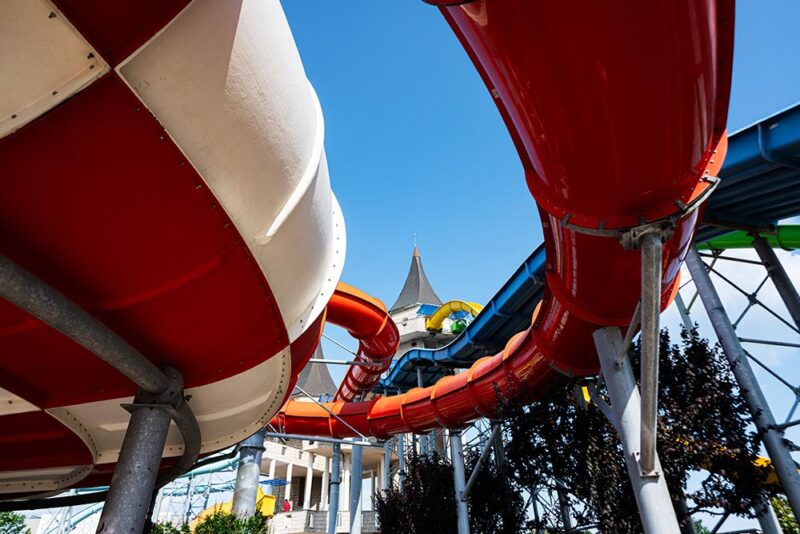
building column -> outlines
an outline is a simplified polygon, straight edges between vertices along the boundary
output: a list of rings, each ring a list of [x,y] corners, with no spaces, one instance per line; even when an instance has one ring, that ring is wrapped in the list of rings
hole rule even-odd
[[[340,501],[340,510],[344,512],[349,511],[350,491],[351,465],[351,460],[350,455],[344,455],[344,466],[342,482],[340,489],[341,498]]]
[[[314,456],[312,453],[308,453],[308,459],[307,463],[305,483],[304,488],[303,509],[307,510],[311,508],[311,498],[313,479],[313,464]]]
[[[287,463],[287,469],[286,480],[287,484],[285,485],[284,492],[284,499],[291,501],[291,484],[293,467],[293,463]]]
[[[270,483],[267,488],[267,494],[274,495],[274,489],[273,482],[274,484],[275,475],[277,460],[275,459],[271,459],[270,462],[268,476]]]
[[[322,485],[321,489],[320,510],[328,510],[328,496],[329,474],[329,460],[326,458],[324,462],[324,468],[322,474]]]

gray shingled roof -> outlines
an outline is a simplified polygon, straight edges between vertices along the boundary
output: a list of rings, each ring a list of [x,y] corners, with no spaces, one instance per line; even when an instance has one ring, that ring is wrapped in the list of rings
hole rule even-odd
[[[299,375],[297,385],[311,396],[317,399],[324,395],[334,396],[338,389],[332,379],[326,364],[320,363],[309,363],[303,369]],[[321,346],[319,344],[312,358],[324,358]],[[299,390],[295,390],[295,396],[299,394]]]
[[[397,299],[390,309],[391,312],[417,304],[431,304],[440,305],[443,303],[436,294],[431,285],[425,273],[417,247],[415,245],[409,271],[403,287]]]

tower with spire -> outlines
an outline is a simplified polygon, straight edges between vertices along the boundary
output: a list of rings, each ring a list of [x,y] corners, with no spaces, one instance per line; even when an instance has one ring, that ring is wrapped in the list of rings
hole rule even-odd
[[[414,348],[437,348],[449,342],[454,336],[446,332],[431,332],[426,329],[426,319],[432,315],[443,303],[434,290],[425,272],[415,237],[415,242],[408,274],[399,295],[389,311],[390,315],[397,324],[400,334],[400,345],[396,357]]]

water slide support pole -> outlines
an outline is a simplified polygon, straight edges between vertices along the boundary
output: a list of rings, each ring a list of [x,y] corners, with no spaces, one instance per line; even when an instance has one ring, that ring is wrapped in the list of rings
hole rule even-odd
[[[363,465],[363,448],[354,444],[352,448],[350,486],[350,534],[361,534],[362,526],[362,487]]]
[[[665,479],[662,473],[657,453],[654,458],[655,466],[653,472],[643,472],[638,459],[641,435],[641,417],[642,403],[628,357],[618,364],[617,359],[622,343],[622,338],[618,328],[602,328],[594,332],[594,338],[608,392],[612,402],[611,409],[615,420],[611,422],[616,428],[621,440],[629,475],[638,507],[642,525],[646,534],[676,534],[680,531]]]
[[[332,449],[332,463],[329,494],[330,496],[330,502],[328,516],[328,534],[335,534],[336,530],[338,514],[339,502],[340,468],[341,456],[341,445],[338,443],[334,443]]]
[[[657,426],[658,378],[660,334],[660,313],[662,262],[662,237],[656,233],[646,233],[638,240],[641,251],[641,367],[641,413],[640,463],[643,473],[649,473],[655,470]],[[630,329],[635,327],[630,325]]]
[[[428,454],[432,448],[431,439],[429,435],[425,434],[421,434],[419,437],[420,447],[420,455]],[[422,370],[420,366],[416,367],[417,381],[417,386],[421,388],[424,387],[424,383],[423,379]]]
[[[127,428],[97,529],[97,533],[112,534],[143,531],[154,494],[155,485],[171,420],[171,412],[177,404],[183,402],[183,379],[175,369],[163,368],[170,387],[161,393],[151,394],[141,389],[137,392],[132,405],[124,406],[132,414]]]
[[[464,498],[465,484],[465,470],[461,434],[461,430],[450,430],[450,443],[454,481],[455,497],[457,513],[457,530],[458,534],[470,534],[468,511],[468,505]]]
[[[245,518],[253,516],[255,512],[261,465],[262,454],[264,450],[265,430],[261,429],[243,441],[240,446],[239,457],[239,463],[233,497],[232,512],[237,517]]]
[[[382,483],[382,489],[386,491],[391,487],[391,439],[389,439],[384,442],[384,455]]]
[[[403,485],[405,477],[405,435],[401,434],[397,436],[398,444],[398,450],[399,462],[398,487],[402,490]]]
[[[800,517],[800,477],[790,452],[784,443],[783,432],[777,424],[751,367],[747,356],[739,340],[704,264],[697,251],[693,247],[687,256],[686,263],[698,292],[742,393],[748,405],[755,424],[762,436],[762,440],[772,462],[780,483],[784,490],[795,517]]]
[[[782,299],[789,313],[798,329],[800,329],[800,296],[798,292],[774,251],[765,238],[756,232],[753,232],[753,247],[756,251],[765,267],[769,276]]]

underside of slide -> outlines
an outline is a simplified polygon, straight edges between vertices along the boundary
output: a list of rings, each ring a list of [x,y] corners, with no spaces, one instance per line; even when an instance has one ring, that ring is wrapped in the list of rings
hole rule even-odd
[[[521,158],[530,190],[540,208],[547,257],[545,297],[533,314],[529,328],[511,338],[502,352],[480,359],[468,371],[440,379],[435,385],[365,402],[338,401],[324,406],[289,401],[272,422],[290,433],[344,437],[354,435],[350,427],[381,438],[404,432],[423,432],[440,426],[458,427],[495,411],[499,394],[544,395],[558,377],[594,375],[599,369],[591,333],[603,326],[627,326],[640,296],[640,253],[633,245],[637,232],[658,231],[663,238],[661,309],[670,303],[677,287],[679,271],[699,220],[702,205],[716,183],[726,148],[725,128],[730,85],[733,35],[733,2],[721,0],[670,2],[586,4],[578,11],[563,3],[479,0],[453,5],[443,1],[440,9],[481,74],[508,127]]]
[[[470,370],[402,395],[352,402],[374,385],[397,349],[398,331],[381,303],[339,282],[345,255],[344,222],[328,180],[322,115],[278,1],[33,0],[0,4],[0,250],[0,280],[8,280],[9,266],[29,272],[91,315],[155,365],[176,368],[184,376],[186,401],[199,425],[202,453],[239,443],[272,418],[283,429],[297,434],[347,436],[353,431],[325,411],[329,409],[361,432],[379,436],[458,426],[495,411],[498,392],[543,395],[559,377],[596,374],[598,366],[591,335],[599,326],[626,326],[639,299],[640,253],[633,245],[637,232],[656,231],[664,238],[662,308],[671,301],[682,262],[723,159],[732,52],[733,0],[586,3],[580,11],[565,3],[518,0],[477,0],[439,7],[483,78],[518,148],[531,192],[539,206],[546,245],[546,293],[527,330],[513,337],[502,352],[477,361]],[[22,307],[0,299],[0,494],[14,495],[57,491],[74,484],[107,484],[119,456],[135,386],[120,371]],[[333,403],[325,407],[290,401],[279,411],[317,345],[325,320],[344,327],[359,340],[359,358],[378,364],[351,368]],[[164,467],[183,453],[182,437],[174,427],[167,438]]]
[[[168,365],[182,372],[188,405],[199,423],[203,453],[233,445],[262,427],[277,412],[318,343],[326,307],[340,278],[345,252],[344,221],[330,187],[323,143],[324,127],[320,107],[305,74],[287,22],[277,1],[130,0],[86,2],[82,0],[29,0],[0,3],[0,243],[4,266],[13,262],[73,301],[158,366]],[[73,485],[108,484],[131,415],[121,406],[131,402],[135,384],[87,349],[4,299],[0,303],[0,494],[49,492]],[[179,457],[184,441],[173,426],[163,456]]]

